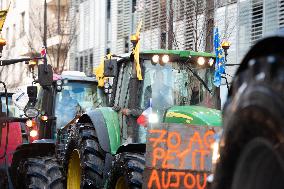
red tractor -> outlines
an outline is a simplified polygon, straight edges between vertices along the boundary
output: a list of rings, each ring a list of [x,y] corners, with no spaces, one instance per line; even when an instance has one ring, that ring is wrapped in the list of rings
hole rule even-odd
[[[6,84],[0,80],[0,84],[4,85],[5,92],[0,92],[0,188],[7,188],[11,181],[9,175],[10,171],[10,167],[12,163],[13,155],[17,148],[22,145],[30,143],[37,139],[37,133],[36,135],[32,132],[31,127],[33,123],[33,117],[31,112],[29,113],[27,108],[25,111],[25,117],[20,116],[19,110],[13,102],[13,93],[8,93],[7,91]],[[17,98],[21,98],[26,95],[28,101],[28,105],[32,105],[37,97],[35,91],[37,86],[27,86],[27,93],[20,94]],[[30,61],[32,58],[25,58],[21,59],[1,60],[1,66],[4,66],[22,62]],[[28,113],[32,116],[27,116]]]
[[[0,177],[6,179],[1,179],[0,182],[0,186],[4,187],[5,189],[6,185],[4,181],[7,180],[6,174],[7,170],[7,166],[10,166],[12,161],[12,155],[16,148],[23,143],[24,139],[22,136],[22,131],[20,130],[24,129],[25,125],[20,122],[10,122],[9,124],[9,128],[7,125],[3,120],[7,115],[15,117],[18,116],[15,114],[17,114],[11,100],[12,95],[11,93],[7,93],[8,101],[9,112],[7,112],[7,108],[5,105],[6,97],[5,93],[0,93],[0,99],[1,97],[0,106],[0,159]]]

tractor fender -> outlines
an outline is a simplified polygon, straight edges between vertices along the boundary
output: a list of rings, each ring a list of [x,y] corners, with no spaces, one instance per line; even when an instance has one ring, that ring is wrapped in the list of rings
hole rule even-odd
[[[126,143],[128,144],[124,144],[119,147],[117,151],[117,154],[125,152],[132,152],[145,153],[146,151],[146,144],[144,143]]]
[[[92,124],[95,128],[99,143],[101,147],[104,151],[108,153],[115,154],[117,149],[120,145],[120,129],[118,120],[117,115],[118,114],[111,109],[112,108],[98,108],[98,109],[90,111],[84,114],[79,118],[78,123],[86,123],[91,122]]]
[[[104,151],[110,153],[110,142],[108,134],[107,126],[105,122],[104,118],[101,112],[96,110],[92,111],[90,111],[84,114],[79,118],[78,123],[85,123],[91,121],[92,124],[95,128],[96,133],[101,147]]]
[[[11,173],[12,179],[13,183],[15,178],[13,178],[16,175],[19,164],[22,160],[29,158],[40,156],[54,155],[55,153],[55,147],[56,149],[55,141],[51,140],[38,140],[33,143],[27,144],[23,144],[17,147],[15,152],[13,155],[13,157],[11,167]]]

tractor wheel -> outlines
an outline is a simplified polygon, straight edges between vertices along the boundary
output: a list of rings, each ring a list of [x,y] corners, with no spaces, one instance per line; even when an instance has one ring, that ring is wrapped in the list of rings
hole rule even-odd
[[[66,159],[68,163],[65,167],[67,167],[67,189],[78,189],[82,188],[87,189],[102,188],[104,184],[104,167],[105,153],[100,146],[98,140],[94,127],[90,124],[84,124],[76,125],[72,127],[72,133],[69,137],[67,147]]]
[[[29,158],[22,162],[20,166],[19,168],[18,166],[19,174],[17,179],[21,182],[16,184],[20,184],[16,187],[20,189],[24,188],[27,189],[33,188],[36,189],[60,189],[64,188],[64,179],[62,171],[62,169],[57,162],[53,157],[37,157],[33,158]]]
[[[214,179],[213,188],[218,189],[232,189],[232,184],[233,176],[236,170],[236,166],[240,158],[242,153],[249,143],[256,138],[262,138],[274,145],[281,143],[284,139],[284,116],[284,78],[283,80],[284,66],[282,63],[267,63],[264,61],[255,60],[250,62],[249,67],[245,70],[241,72],[236,76],[231,89],[231,93],[225,106],[223,116],[224,136],[221,143],[219,164],[217,164]],[[273,60],[273,56],[269,58]]]
[[[269,188],[278,189],[284,189],[284,181],[283,183],[284,173],[283,145],[276,148],[269,142],[263,139],[256,138],[249,143],[244,150],[237,165],[233,180],[232,189],[265,189]]]
[[[116,155],[115,160],[112,167],[108,183],[108,188],[111,189],[138,189],[142,188],[143,178],[143,173],[145,166],[145,159],[144,154],[132,153],[128,153],[127,152]]]

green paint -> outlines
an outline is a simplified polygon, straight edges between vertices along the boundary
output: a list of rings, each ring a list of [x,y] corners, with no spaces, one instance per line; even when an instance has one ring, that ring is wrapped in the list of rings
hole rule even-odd
[[[174,106],[169,109],[168,110],[165,118],[165,122],[168,123],[179,123],[197,125],[203,125],[221,127],[222,125],[221,115],[221,111],[204,107],[198,106]]]
[[[109,138],[111,150],[112,155],[113,153],[114,155],[121,144],[120,137],[120,127],[119,123],[118,116],[117,112],[113,111],[112,108],[108,107],[100,107],[102,108],[97,108],[101,111],[103,115],[107,126]]]
[[[162,54],[175,55],[180,57],[181,58],[187,58],[191,56],[192,57],[210,57],[215,58],[215,55],[213,53],[201,52],[197,52],[186,50],[169,50],[159,49],[157,50],[149,50],[143,51],[140,53],[141,55],[154,54]]]

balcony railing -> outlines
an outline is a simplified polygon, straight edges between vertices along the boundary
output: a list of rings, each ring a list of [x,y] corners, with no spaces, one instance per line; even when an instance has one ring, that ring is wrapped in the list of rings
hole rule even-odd
[[[49,24],[48,25],[47,29],[48,31],[48,37],[53,37],[59,35],[72,35],[74,34],[74,30],[72,30],[71,25],[72,25],[72,21],[60,20],[62,21],[56,22],[56,21]]]

